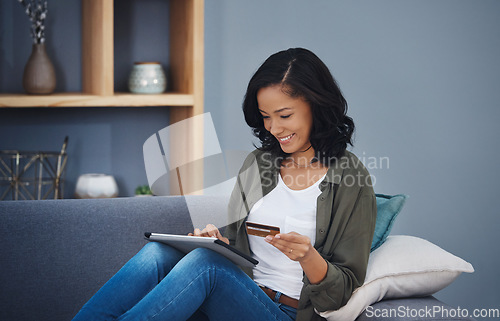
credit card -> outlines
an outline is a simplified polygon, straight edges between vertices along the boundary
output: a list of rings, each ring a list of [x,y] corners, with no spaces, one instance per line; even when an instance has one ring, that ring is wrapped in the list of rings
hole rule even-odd
[[[280,233],[280,228],[275,226],[265,225],[256,223],[248,222],[247,220],[246,225],[248,235],[252,235],[262,237],[266,237],[267,235],[271,235],[273,236]]]

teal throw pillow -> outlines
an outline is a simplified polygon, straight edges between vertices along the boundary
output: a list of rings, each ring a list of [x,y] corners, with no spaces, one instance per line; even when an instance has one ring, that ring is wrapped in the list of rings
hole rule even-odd
[[[409,195],[401,194],[393,195],[375,194],[376,197],[377,211],[376,223],[373,240],[371,246],[371,251],[376,249],[383,244],[390,233],[395,219],[400,212],[405,202]]]

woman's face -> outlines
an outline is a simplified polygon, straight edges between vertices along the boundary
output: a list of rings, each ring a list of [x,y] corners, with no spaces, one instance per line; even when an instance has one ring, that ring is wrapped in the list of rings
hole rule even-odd
[[[310,147],[310,143],[309,139],[313,122],[313,118],[310,104],[301,98],[293,98],[283,92],[281,84],[260,89],[257,94],[258,107],[262,115],[265,127],[278,141],[283,151],[286,153],[292,154],[298,151],[303,151]]]

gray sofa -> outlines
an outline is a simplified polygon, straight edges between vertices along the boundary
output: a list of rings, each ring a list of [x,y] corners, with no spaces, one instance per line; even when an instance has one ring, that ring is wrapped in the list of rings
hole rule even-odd
[[[144,197],[86,200],[5,201],[0,202],[0,255],[1,261],[0,286],[0,321],[49,320],[53,321],[71,320],[85,302],[132,256],[146,243],[143,236],[146,231],[180,234],[186,234],[193,229],[185,197]],[[380,309],[402,306],[417,309],[435,306],[448,306],[432,297],[382,301],[373,306]],[[226,210],[226,200],[218,197],[191,196],[189,202],[204,209],[209,216]],[[359,321],[374,321],[380,319],[365,313],[358,318]]]

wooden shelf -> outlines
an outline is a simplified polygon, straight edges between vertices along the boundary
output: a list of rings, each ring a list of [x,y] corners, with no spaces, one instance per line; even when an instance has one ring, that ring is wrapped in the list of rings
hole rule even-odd
[[[114,63],[113,32],[114,8],[113,0],[84,0],[82,4],[82,92],[72,93],[57,93],[49,95],[31,95],[4,93],[0,93],[0,107],[6,108],[33,107],[133,107],[148,106],[173,107],[170,112],[172,122],[174,122],[203,113],[204,51],[204,0],[168,0],[170,5],[170,24],[169,31],[164,31],[170,33],[170,51],[171,89],[174,93],[147,95],[114,92]]]
[[[15,108],[20,107],[109,107],[118,106],[123,107],[158,106],[163,106],[192,107],[194,104],[194,96],[190,94],[179,94],[175,93],[157,94],[143,94],[119,93],[107,96],[103,96],[78,93],[55,93],[57,94],[45,95],[4,94],[0,94],[0,107],[11,107]]]
[[[157,95],[142,95],[114,92],[114,0],[82,0],[82,93],[59,93],[48,95],[32,95],[0,93],[0,107],[7,108],[50,107],[113,107],[162,106],[169,107],[170,122],[174,123],[204,113],[204,0],[168,0],[170,13],[168,30],[170,59],[168,67],[170,71],[169,88],[174,92]],[[181,148],[177,148],[172,152],[181,159],[192,159],[203,150],[203,127],[187,129],[181,136],[183,144]],[[202,166],[187,174],[187,178],[182,180],[186,191],[189,186],[198,186],[203,177],[203,170]],[[178,194],[178,179],[172,177],[171,194]],[[174,139],[179,142],[179,136]]]

